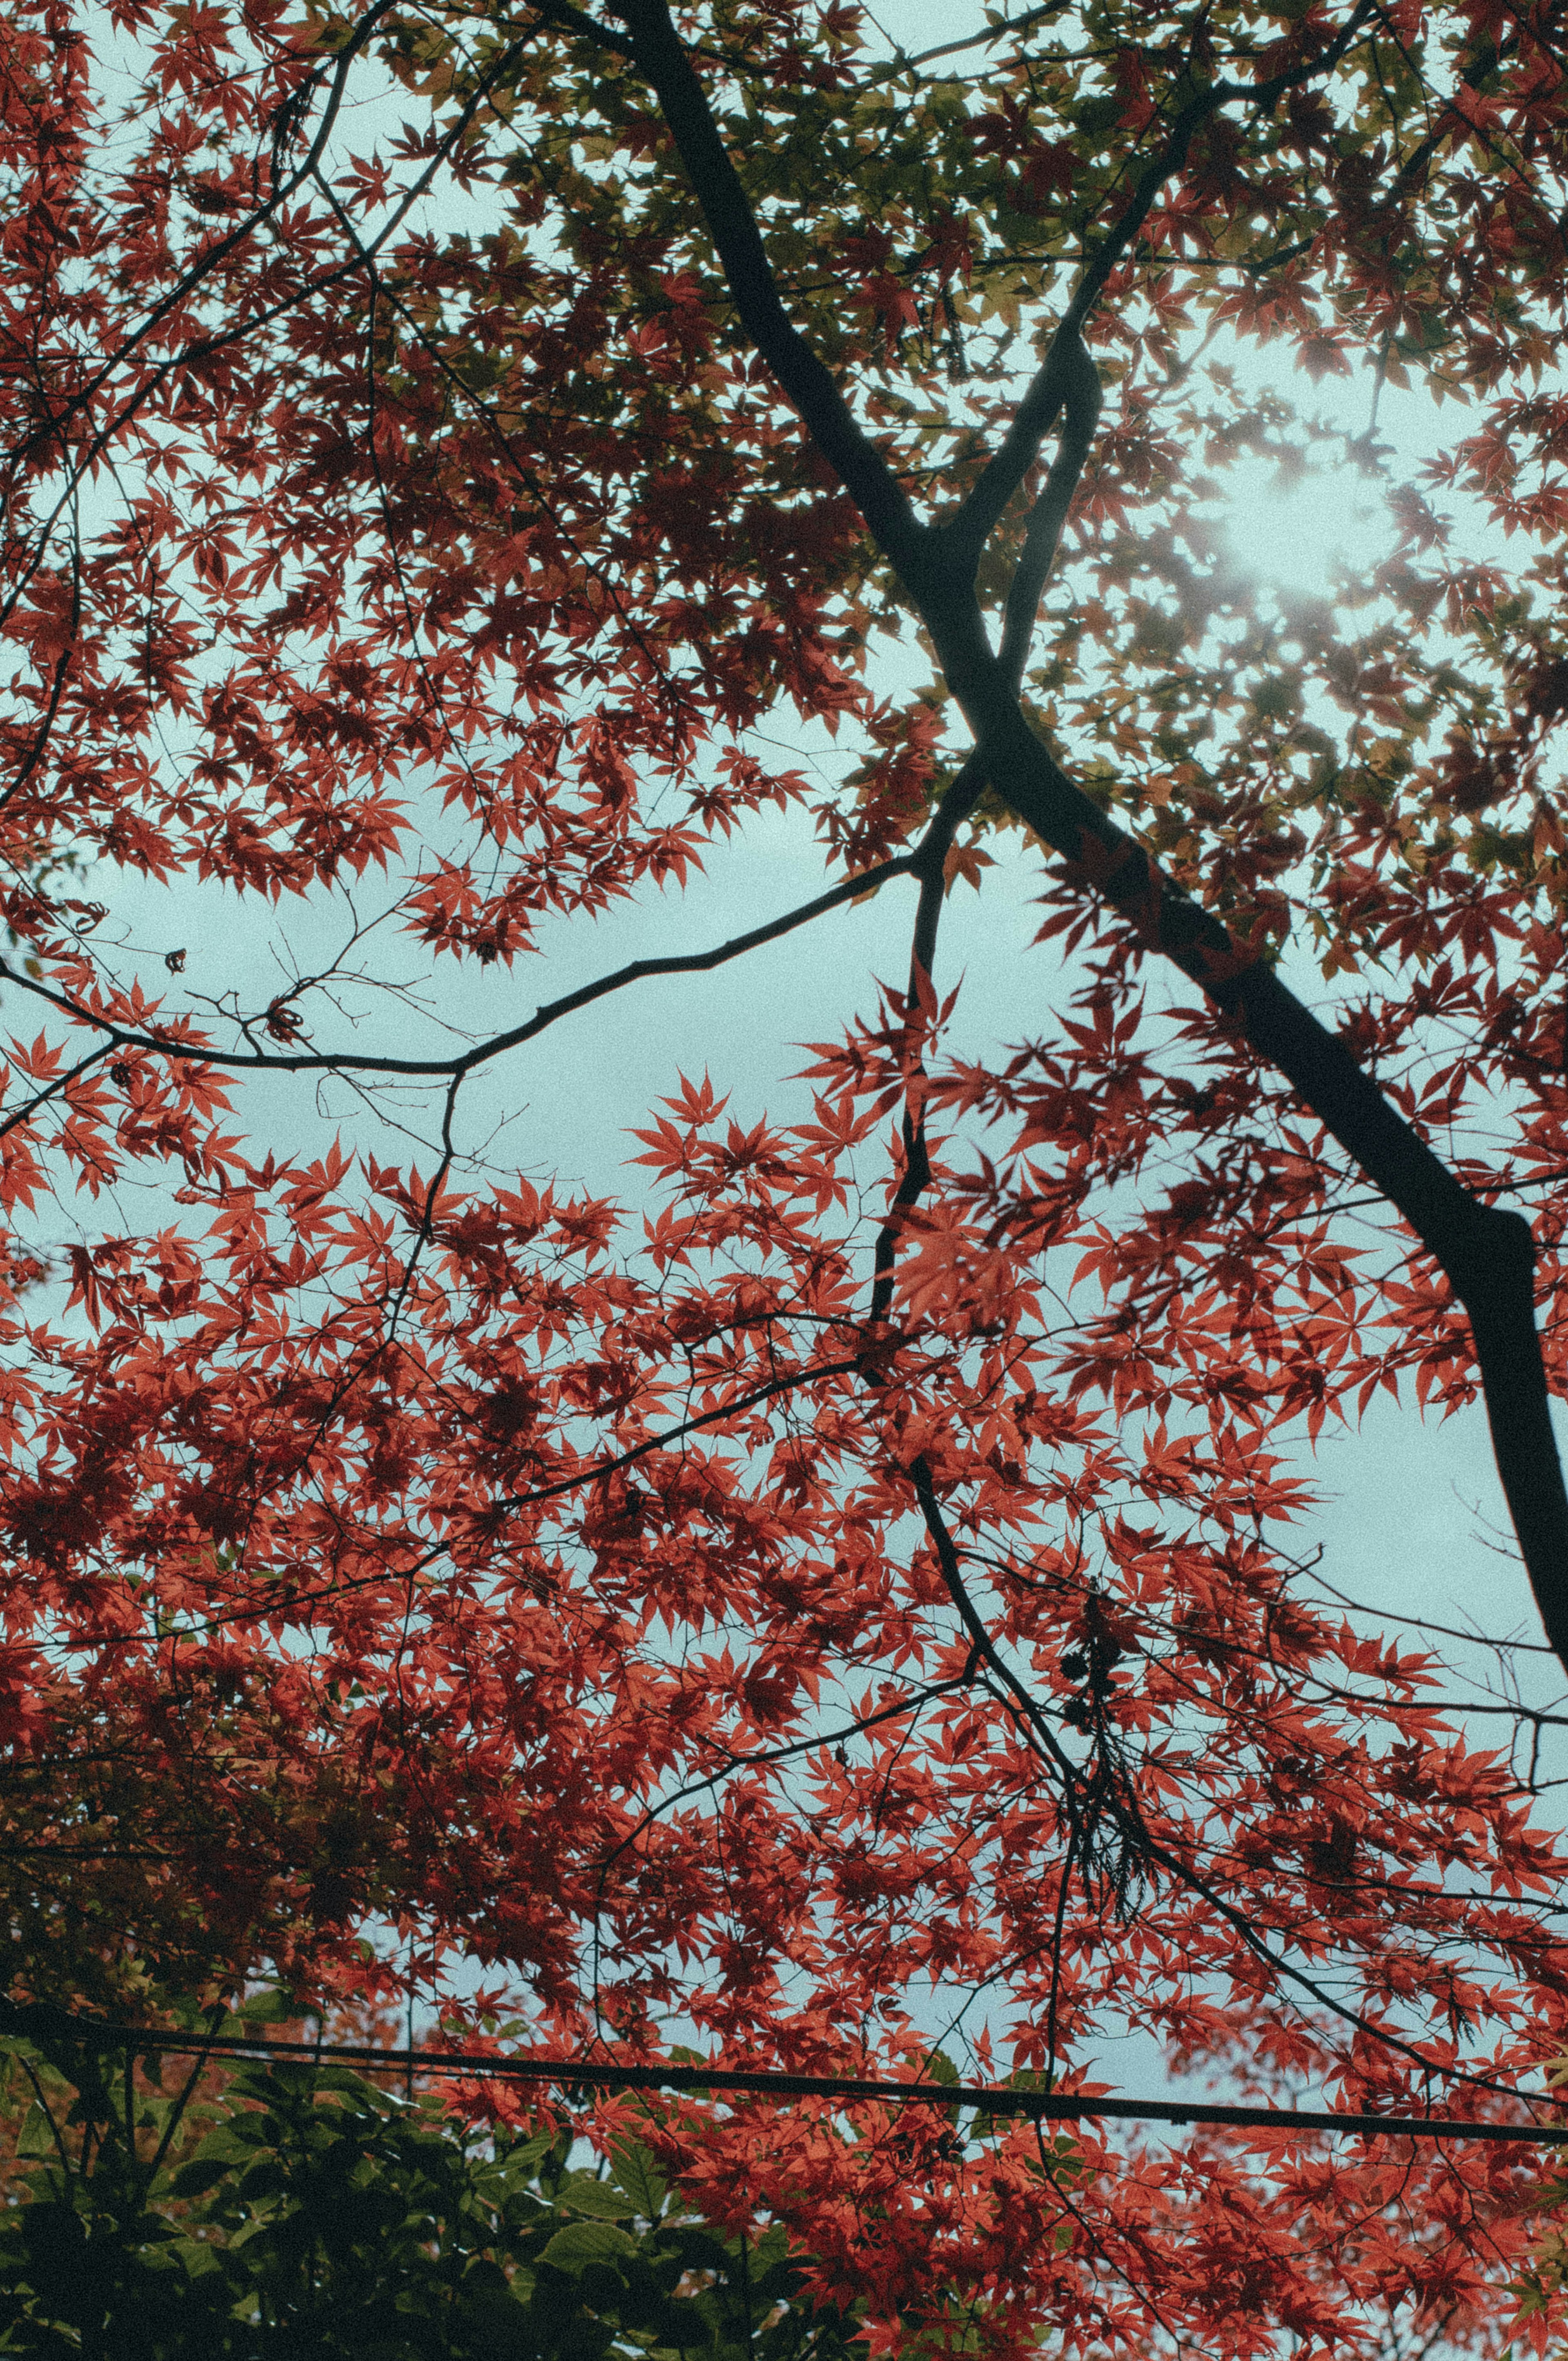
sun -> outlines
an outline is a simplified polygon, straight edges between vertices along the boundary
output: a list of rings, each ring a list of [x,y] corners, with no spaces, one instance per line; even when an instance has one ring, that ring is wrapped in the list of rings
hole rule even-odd
[[[1231,472],[1220,520],[1225,553],[1238,570],[1292,596],[1332,598],[1347,575],[1365,577],[1393,543],[1385,495],[1379,480],[1349,460],[1342,467],[1317,469],[1289,478],[1269,461],[1242,461]]]

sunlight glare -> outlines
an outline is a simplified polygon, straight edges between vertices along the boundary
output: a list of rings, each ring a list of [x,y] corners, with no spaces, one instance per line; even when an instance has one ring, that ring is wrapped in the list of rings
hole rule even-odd
[[[1376,479],[1364,476],[1352,465],[1289,478],[1269,462],[1238,465],[1230,480],[1231,496],[1220,512],[1226,552],[1238,569],[1289,595],[1330,598],[1346,570],[1365,575],[1389,549],[1394,540],[1382,490]]]

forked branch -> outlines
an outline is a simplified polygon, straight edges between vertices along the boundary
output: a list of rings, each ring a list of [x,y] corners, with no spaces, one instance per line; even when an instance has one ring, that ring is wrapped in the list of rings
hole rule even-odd
[[[1002,669],[1015,694],[1021,686],[1037,610],[1069,507],[1091,446],[1101,404],[1099,375],[1078,330],[1069,320],[1055,339],[1063,354],[1062,432],[1055,459],[1028,520],[1023,550],[1006,599],[1001,651]]]
[[[1269,964],[1161,874],[1152,859],[1080,789],[1026,723],[1008,666],[1016,663],[1027,577],[1001,656],[991,647],[966,555],[979,552],[1067,396],[1070,347],[1061,332],[1004,440],[955,521],[923,528],[883,458],[859,427],[831,377],[785,313],[750,206],[663,0],[620,0],[637,60],[658,97],[749,334],[913,595],[946,678],[974,734],[979,763],[996,793],[1130,924],[1145,950],[1163,951],[1283,1071],[1302,1101],[1409,1225],[1421,1247],[1436,1257],[1470,1319],[1500,1479],[1548,1639],[1568,1667],[1568,1499],[1554,1436],[1534,1309],[1532,1235],[1522,1216],[1476,1201],[1401,1116],[1346,1049],[1286,987]],[[1213,83],[1179,116],[1116,225],[1090,259],[1062,324],[1080,330],[1113,260],[1142,225],[1164,180],[1178,169],[1198,122],[1233,101],[1253,112],[1272,105],[1286,88],[1337,66],[1373,13],[1360,6],[1318,57],[1264,84]]]

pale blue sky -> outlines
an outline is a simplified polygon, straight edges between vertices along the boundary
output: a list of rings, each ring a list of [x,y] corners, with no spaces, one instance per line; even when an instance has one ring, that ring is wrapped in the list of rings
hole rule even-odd
[[[641,1186],[628,1134],[681,1073],[708,1073],[748,1121],[767,1109],[785,1119],[804,1107],[799,1044],[838,1034],[850,1016],[873,1009],[875,979],[903,983],[912,897],[898,886],[710,976],[658,981],[581,1013],[488,1073],[466,1097],[461,1138],[503,1170],[576,1177],[595,1191],[634,1198]],[[1379,1611],[1538,1639],[1534,1611],[1518,1563],[1486,1544],[1484,1525],[1502,1511],[1480,1411],[1431,1427],[1380,1400],[1355,1433],[1327,1433],[1315,1456],[1325,1507],[1299,1533],[1303,1554],[1320,1547],[1325,1579]],[[743,930],[821,891],[824,869],[807,824],[770,816],[714,854],[686,895],[649,894],[597,922],[553,922],[541,933],[542,958],[508,970],[429,964],[389,929],[384,971],[431,995],[440,1016],[471,1033],[498,1032],[576,984],[632,959],[695,949]],[[279,908],[183,882],[172,891],[123,877],[93,887],[112,907],[102,938],[109,965],[166,989],[162,953],[179,946],[189,953],[182,990],[262,1005],[295,973],[333,955],[349,922],[342,897]],[[964,977],[950,1040],[976,1056],[1049,1027],[1063,993],[1054,955],[1030,948],[1041,864],[1021,838],[1004,838],[979,895],[959,887],[944,918],[939,983]],[[1298,589],[1316,587],[1341,555],[1355,560],[1375,544],[1377,526],[1359,485],[1341,476],[1311,479],[1285,500],[1269,470],[1237,477],[1226,527],[1237,555]],[[310,1152],[340,1128],[346,1144],[407,1162],[411,1147],[346,1086],[280,1078],[242,1092],[239,1122],[261,1148]],[[1453,426],[1419,395],[1388,395],[1379,424],[1410,463]],[[900,0],[876,12],[892,35],[913,47],[964,30],[981,12]],[[411,1044],[422,1026],[398,1005],[371,1006],[361,1036],[367,1045]],[[1157,2064],[1135,2040],[1105,2047],[1104,2070],[1119,2082],[1149,2086]],[[842,761],[822,736],[780,725],[781,761]],[[1364,381],[1314,396],[1360,430],[1371,397]],[[1525,1695],[1541,1705],[1558,1693],[1553,1663],[1525,1656]],[[93,1212],[85,1202],[47,1215],[57,1245]],[[1491,1659],[1462,1645],[1451,1651],[1457,1666],[1482,1677]],[[5,1022],[30,1034],[35,1020],[5,994]],[[1292,976],[1307,997],[1322,996],[1313,970]],[[1497,1743],[1503,1726],[1476,1721],[1475,1743]],[[358,901],[362,918],[384,899],[371,884]],[[149,1210],[126,1201],[126,1224],[144,1226]],[[414,1127],[431,1136],[428,1099]]]

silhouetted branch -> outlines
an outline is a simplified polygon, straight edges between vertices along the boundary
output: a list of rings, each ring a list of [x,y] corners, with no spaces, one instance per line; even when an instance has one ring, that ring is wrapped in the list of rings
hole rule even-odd
[[[894,877],[915,873],[917,853],[893,859],[842,883],[786,914],[703,952],[635,961],[539,1008],[532,1018],[448,1059],[411,1059],[348,1051],[225,1051],[181,1034],[127,1027],[0,960],[0,979],[104,1035],[103,1056],[116,1049],[137,1049],[178,1061],[243,1071],[368,1072],[430,1080],[462,1079],[496,1058],[532,1040],[564,1017],[631,984],[660,976],[709,972],[870,893]],[[63,1077],[0,1124],[1,1137],[62,1086]]]
[[[1280,1069],[1306,1104],[1409,1224],[1420,1246],[1436,1258],[1469,1316],[1501,1483],[1548,1638],[1568,1667],[1568,1499],[1553,1433],[1534,1310],[1532,1235],[1521,1215],[1480,1204],[1399,1115],[1347,1049],[1289,992],[1256,949],[1237,944],[1222,923],[1165,878],[1146,851],[1080,790],[1028,726],[1003,660],[988,642],[970,567],[1068,393],[1069,346],[1168,177],[1179,169],[1198,124],[1231,100],[1266,112],[1287,90],[1336,65],[1374,14],[1363,5],[1317,56],[1255,86],[1214,82],[1185,108],[1121,214],[1093,252],[1041,368],[957,518],[939,527],[920,527],[885,463],[853,420],[832,379],[784,312],[755,222],[663,0],[624,0],[639,61],[659,96],[748,331],[913,595],[950,690],[969,720],[984,773],[1013,811],[1071,864],[1080,881],[1131,923],[1144,949],[1164,952]]]

